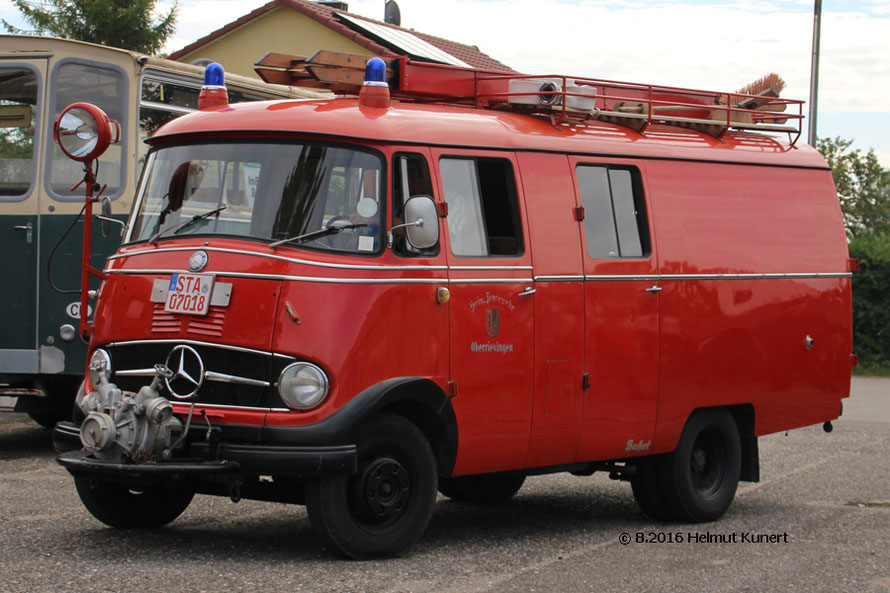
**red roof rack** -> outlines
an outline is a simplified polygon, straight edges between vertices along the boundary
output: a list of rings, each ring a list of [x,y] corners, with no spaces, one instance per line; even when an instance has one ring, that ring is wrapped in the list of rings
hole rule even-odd
[[[554,126],[581,123],[590,120],[605,121],[631,128],[642,134],[653,123],[685,127],[720,137],[729,130],[787,133],[792,147],[801,136],[804,101],[779,98],[776,89],[768,89],[758,94],[717,92],[559,75],[528,75],[414,61],[405,56],[382,58],[387,65],[387,77],[392,96],[419,101],[460,104],[544,115],[549,116]],[[344,94],[357,94],[361,88],[367,56],[320,50],[308,58],[271,53],[265,55],[255,65],[256,71],[265,82],[325,89]]]

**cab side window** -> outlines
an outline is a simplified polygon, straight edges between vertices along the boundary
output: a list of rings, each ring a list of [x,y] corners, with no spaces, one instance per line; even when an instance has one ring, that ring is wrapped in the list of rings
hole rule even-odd
[[[639,172],[636,168],[605,165],[577,165],[576,172],[581,199],[584,210],[584,229],[588,255],[592,258],[638,258],[648,256],[651,251],[645,205]]]
[[[433,196],[432,183],[427,161],[422,155],[411,153],[397,153],[393,160],[393,189],[392,194],[393,208],[392,223],[393,227],[404,223],[404,207],[409,198],[416,196]],[[405,228],[400,228],[393,231],[393,250],[396,255],[404,257],[430,256],[438,254],[439,250],[438,244],[428,249],[418,249],[410,245],[406,238]]]
[[[518,256],[523,253],[522,234],[515,179],[511,163],[507,159],[443,157],[439,163],[445,199],[448,205],[447,220],[452,253],[459,257],[503,257]]]

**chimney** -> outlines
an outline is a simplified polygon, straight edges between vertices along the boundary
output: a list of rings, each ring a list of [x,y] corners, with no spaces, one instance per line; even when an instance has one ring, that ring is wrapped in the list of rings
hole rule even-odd
[[[316,0],[316,3],[333,9],[340,10],[344,12],[348,12],[348,3],[341,0]]]

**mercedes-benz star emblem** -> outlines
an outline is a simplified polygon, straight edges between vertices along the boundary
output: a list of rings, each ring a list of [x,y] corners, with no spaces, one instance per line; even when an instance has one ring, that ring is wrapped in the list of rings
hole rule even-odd
[[[198,250],[189,258],[189,270],[192,272],[199,272],[205,268],[209,260],[208,254],[202,250]]]
[[[197,393],[204,380],[204,367],[202,359],[195,349],[186,345],[178,345],[171,350],[166,360],[166,365],[172,372],[172,376],[165,378],[165,384],[171,395],[178,399],[188,399]]]

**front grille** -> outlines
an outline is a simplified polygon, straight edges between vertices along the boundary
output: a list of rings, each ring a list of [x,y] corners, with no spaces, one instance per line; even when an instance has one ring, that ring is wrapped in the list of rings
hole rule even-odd
[[[202,359],[205,370],[232,376],[270,382],[268,387],[228,383],[205,379],[198,395],[198,403],[245,407],[268,408],[285,408],[275,384],[283,368],[293,362],[292,358],[253,351],[242,351],[194,341],[182,341],[196,350]],[[170,352],[180,342],[175,340],[164,340],[113,344],[104,347],[111,357],[112,381],[122,390],[137,391],[144,385],[149,384],[154,373],[148,372],[156,364],[164,364]],[[125,371],[146,371],[135,376],[126,374]]]

